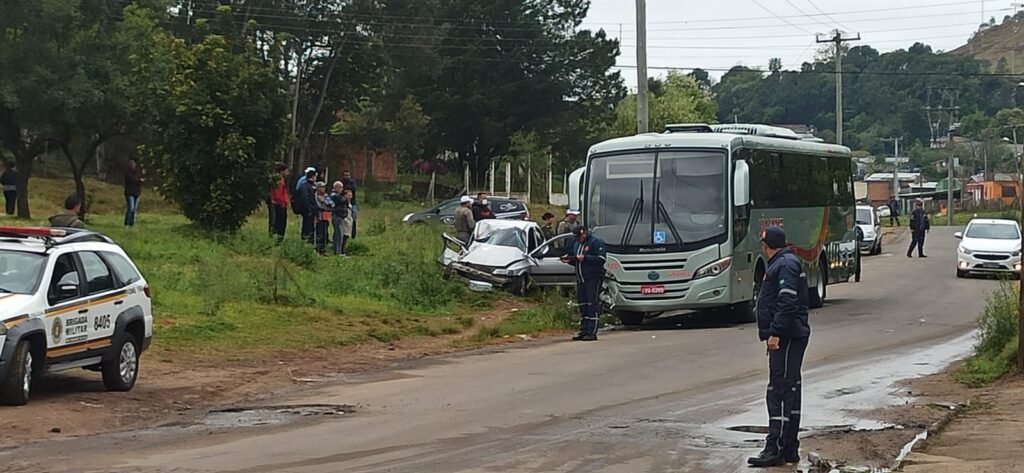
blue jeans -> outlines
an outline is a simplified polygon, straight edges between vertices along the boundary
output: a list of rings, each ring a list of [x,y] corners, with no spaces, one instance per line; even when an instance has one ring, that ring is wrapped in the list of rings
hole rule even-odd
[[[124,222],[124,226],[133,226],[135,222],[135,217],[138,206],[139,196],[125,196],[126,200],[126,210]]]

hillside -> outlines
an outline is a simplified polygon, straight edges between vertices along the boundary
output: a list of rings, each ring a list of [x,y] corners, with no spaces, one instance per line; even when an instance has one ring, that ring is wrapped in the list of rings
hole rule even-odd
[[[1002,22],[994,25],[990,24],[979,29],[965,45],[951,51],[951,54],[970,56],[988,61],[993,72],[1000,68],[1000,60],[1005,59],[1005,68],[999,72],[1016,73],[1024,71],[1024,29],[1024,11],[1013,17],[1008,16],[1004,18]]]

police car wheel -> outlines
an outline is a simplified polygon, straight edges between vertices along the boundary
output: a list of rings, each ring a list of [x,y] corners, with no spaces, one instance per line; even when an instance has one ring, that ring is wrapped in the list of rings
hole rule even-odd
[[[104,385],[108,391],[130,391],[135,383],[138,375],[139,359],[138,344],[133,334],[125,332],[115,339],[116,343],[113,347],[112,357],[104,363],[102,369]]]
[[[30,343],[24,339],[18,343],[11,361],[11,367],[6,378],[0,387],[0,402],[7,405],[24,405],[29,401],[32,380],[33,362]]]

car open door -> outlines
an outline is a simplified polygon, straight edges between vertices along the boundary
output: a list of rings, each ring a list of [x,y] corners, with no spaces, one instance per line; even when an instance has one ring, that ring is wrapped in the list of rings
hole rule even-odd
[[[438,263],[446,267],[459,258],[465,252],[467,245],[457,238],[449,234],[445,233],[442,235],[443,249],[441,254],[438,259]]]
[[[563,255],[566,248],[574,235],[570,234],[561,234],[543,243],[529,255],[531,262],[531,277],[534,284],[541,287],[560,286],[571,286],[575,284],[575,267],[562,262],[558,259]]]

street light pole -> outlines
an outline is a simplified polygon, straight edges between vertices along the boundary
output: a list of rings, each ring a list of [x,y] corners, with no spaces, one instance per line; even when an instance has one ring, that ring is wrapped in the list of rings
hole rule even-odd
[[[637,134],[647,133],[649,124],[648,109],[648,81],[646,43],[646,0],[636,0],[637,44],[636,48],[637,60],[637,77],[638,81],[637,96]]]
[[[842,93],[842,55],[841,46],[843,42],[855,41],[860,39],[859,33],[854,37],[844,37],[842,31],[835,29],[830,37],[819,34],[816,38],[816,43],[833,43],[835,50],[836,77],[836,143],[842,146],[843,140],[843,116]]]

